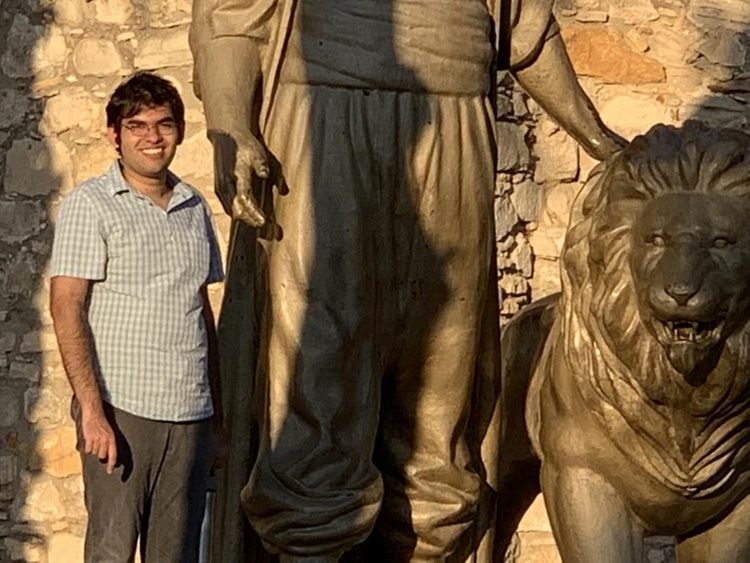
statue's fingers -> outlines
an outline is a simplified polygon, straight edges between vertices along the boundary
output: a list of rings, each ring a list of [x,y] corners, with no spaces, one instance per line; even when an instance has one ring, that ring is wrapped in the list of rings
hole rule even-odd
[[[239,195],[233,200],[232,211],[233,218],[240,220],[253,227],[260,227],[264,225],[266,221],[265,215],[262,212],[255,199],[250,195]]]

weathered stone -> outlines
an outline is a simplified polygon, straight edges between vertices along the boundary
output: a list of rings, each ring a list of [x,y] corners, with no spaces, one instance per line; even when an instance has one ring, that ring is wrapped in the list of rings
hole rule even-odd
[[[688,19],[700,27],[707,30],[723,30],[728,33],[735,32],[739,33],[746,32],[750,27],[750,13],[745,2],[734,2],[727,0],[702,0],[698,2],[692,2],[688,3],[687,15]]]
[[[78,74],[85,76],[108,76],[118,74],[123,66],[123,62],[120,54],[116,46],[112,41],[101,39],[83,38],[78,44],[73,53],[73,63]]]
[[[18,361],[11,362],[9,373],[10,378],[15,379],[25,379],[33,383],[38,383],[41,376],[41,368],[38,364]]]
[[[3,332],[0,336],[0,353],[6,353],[12,351],[15,347],[17,341],[17,337],[15,333],[11,332]]]
[[[184,177],[188,176],[193,177],[213,177],[213,149],[204,132],[202,132],[186,139],[179,148],[177,152],[171,168],[179,176]]]
[[[85,17],[84,12],[84,4],[85,0],[56,0],[53,4],[54,15],[55,21],[62,25],[74,27],[82,25]]]
[[[62,478],[81,473],[81,459],[75,447],[76,443],[76,433],[75,428],[68,426],[62,426],[40,432],[37,438],[34,451],[29,463],[29,468],[33,470],[42,470],[53,477]]]
[[[599,10],[578,10],[575,16],[576,20],[582,23],[606,23],[609,19],[609,13],[605,11]]]
[[[623,94],[613,98],[599,105],[599,110],[603,120],[613,129],[626,138],[631,138],[646,131],[656,123],[664,123],[669,124],[674,123],[674,118],[671,114],[669,108],[648,96],[632,95]]]
[[[8,428],[16,424],[19,420],[21,416],[21,403],[18,396],[13,388],[7,387],[0,387],[0,428]]]
[[[141,42],[135,57],[134,64],[137,69],[153,70],[173,66],[188,65],[192,64],[192,56],[188,43],[188,33],[186,27],[166,30],[155,31]]]
[[[579,184],[569,183],[562,183],[554,186],[546,190],[546,204],[543,212],[540,216],[540,224],[545,227],[565,227],[568,223],[572,203],[580,188]]]
[[[18,472],[17,459],[16,455],[2,454],[0,457],[0,486],[12,483],[16,480]]]
[[[540,123],[535,151],[539,158],[534,173],[534,181],[540,184],[551,182],[569,182],[575,180],[578,176],[579,167],[578,154],[578,146],[572,138],[565,132],[556,127],[550,128],[553,122],[548,119]]]
[[[88,145],[77,147],[74,151],[74,181],[76,185],[86,180],[104,173],[118,156],[115,150],[106,139],[100,139]],[[180,151],[178,148],[178,155]]]
[[[5,537],[4,542],[5,546],[12,560],[17,561],[23,561],[26,563],[35,563],[41,561],[43,556],[43,548],[36,542],[25,542],[12,537]]]
[[[563,36],[571,59],[578,74],[595,77],[605,82],[619,84],[641,84],[665,81],[666,74],[663,66],[657,61],[630,48],[622,35],[613,30],[601,27],[593,28],[576,27],[563,29]],[[611,61],[617,61],[616,65]]]
[[[29,110],[29,102],[27,97],[20,91],[16,89],[2,88],[0,91],[0,129],[9,129],[22,123],[26,116]]]
[[[48,427],[56,425],[62,422],[64,410],[69,401],[67,397],[63,398],[55,394],[54,391],[46,387],[35,387],[28,388],[24,394],[24,416],[30,422],[40,427]]]
[[[524,136],[525,130],[521,127],[512,123],[498,122],[497,127],[498,149],[498,171],[515,171],[527,168],[530,162],[530,156],[529,149]]]
[[[53,534],[49,541],[48,548],[48,561],[58,563],[78,563],[84,560],[83,546],[84,542],[84,538],[68,533]]]
[[[65,514],[65,509],[61,501],[61,494],[49,477],[43,477],[28,478],[25,484],[26,494],[17,498],[11,506],[11,516],[15,521],[49,522],[59,521]]]
[[[44,219],[44,209],[42,205],[39,201],[27,200],[12,200],[4,199],[0,201],[0,238],[4,241],[10,243],[21,242],[40,232],[42,223]]]
[[[518,221],[518,216],[509,197],[500,197],[495,199],[495,221],[497,234],[499,238],[503,238],[505,234],[511,231]]]
[[[518,217],[523,221],[528,222],[537,220],[544,207],[544,202],[545,192],[543,187],[530,180],[527,180],[522,183],[514,186],[513,192],[510,197]]]
[[[533,255],[531,247],[527,239],[526,235],[522,233],[518,233],[515,238],[516,245],[511,253],[510,260],[514,264],[517,271],[526,278],[531,278],[533,275]]]
[[[23,338],[20,348],[20,353],[36,353],[55,350],[57,349],[57,345],[55,333],[52,326],[45,326],[40,330],[29,332]]]
[[[68,50],[64,32],[58,25],[50,25],[46,27],[43,35],[39,40],[34,50],[34,60],[33,62],[35,73],[50,66],[58,67],[64,64],[66,60]]]
[[[16,193],[28,196],[46,195],[56,190],[67,191],[72,187],[71,161],[67,147],[60,141],[50,138],[44,141],[40,141],[29,139],[21,139],[14,142],[7,154],[5,177],[5,193]]]
[[[79,86],[60,89],[59,94],[48,99],[45,104],[43,122],[46,134],[58,134],[77,126],[85,130],[99,129],[99,115],[100,103],[93,100],[86,89]]]
[[[0,70],[10,78],[28,78],[34,75],[33,61],[34,57],[34,49],[44,32],[44,27],[33,25],[25,15],[17,13],[14,17],[7,36],[4,53],[0,59]]]
[[[128,0],[99,0],[95,3],[96,15],[96,19],[101,23],[121,25],[125,24],[132,17],[134,10],[132,3]]]
[[[738,36],[722,33],[720,34],[709,34],[703,42],[697,47],[698,51],[703,55],[712,63],[728,66],[740,67],[745,63],[746,53],[746,48]]]
[[[627,25],[637,25],[658,19],[659,14],[650,0],[613,0],[609,8],[610,15],[612,19],[621,21]]]
[[[528,235],[529,241],[537,258],[556,259],[560,257],[560,255],[565,234],[566,228],[562,227],[547,227],[540,228]]]
[[[11,258],[6,267],[5,278],[0,285],[6,295],[28,299],[32,298],[34,292],[37,285],[40,281],[41,273],[37,262],[37,258],[30,252],[25,251],[17,254]]]
[[[524,278],[518,275],[512,274],[502,276],[499,284],[504,295],[518,296],[527,294],[529,287],[528,281]]]

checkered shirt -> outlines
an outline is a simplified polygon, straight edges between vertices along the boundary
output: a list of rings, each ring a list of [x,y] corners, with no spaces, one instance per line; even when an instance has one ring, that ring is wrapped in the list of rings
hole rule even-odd
[[[50,276],[68,276],[92,280],[88,317],[94,342],[96,370],[104,400],[116,407],[144,418],[177,422],[205,419],[213,413],[207,373],[207,343],[200,290],[204,284],[221,281],[223,277],[220,255],[207,206],[197,191],[171,174],[170,179],[176,185],[166,211],[126,184],[116,161],[107,172],[82,184],[62,201],[58,214],[50,267]]]

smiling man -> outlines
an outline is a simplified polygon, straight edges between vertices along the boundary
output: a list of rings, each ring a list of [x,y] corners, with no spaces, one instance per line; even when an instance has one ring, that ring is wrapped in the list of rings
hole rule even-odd
[[[139,536],[143,562],[196,562],[207,480],[212,463],[221,458],[224,445],[218,397],[218,370],[213,317],[205,286],[223,279],[219,253],[207,206],[198,192],[167,170],[184,135],[184,107],[177,90],[167,81],[150,73],[138,73],[116,88],[106,108],[108,138],[121,157],[104,174],[85,182],[64,199],[59,210],[51,262],[51,310],[61,354],[74,395],[71,410],[78,432],[78,448],[82,455],[86,505],[89,517],[85,546],[85,562],[132,561]]]

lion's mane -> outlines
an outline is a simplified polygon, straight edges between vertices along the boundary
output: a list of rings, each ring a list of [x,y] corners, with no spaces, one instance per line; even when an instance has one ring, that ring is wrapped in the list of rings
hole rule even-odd
[[[689,122],[681,128],[660,125],[634,140],[627,148],[594,170],[574,206],[563,252],[561,313],[563,349],[578,378],[582,396],[604,425],[615,430],[625,423],[636,432],[641,452],[623,452],[646,462],[647,470],[680,494],[700,496],[714,492],[732,478],[733,469],[747,454],[743,445],[750,442],[750,388],[747,376],[737,377],[726,395],[718,399],[709,394],[703,397],[672,368],[663,350],[640,319],[629,264],[632,228],[645,203],[666,194],[681,192],[719,193],[750,202],[750,136],[738,131],[711,129],[697,122]],[[733,369],[749,365],[750,331],[747,324],[727,340],[724,353]],[[701,426],[690,428],[690,439],[675,434],[674,407],[687,405],[690,422]]]

